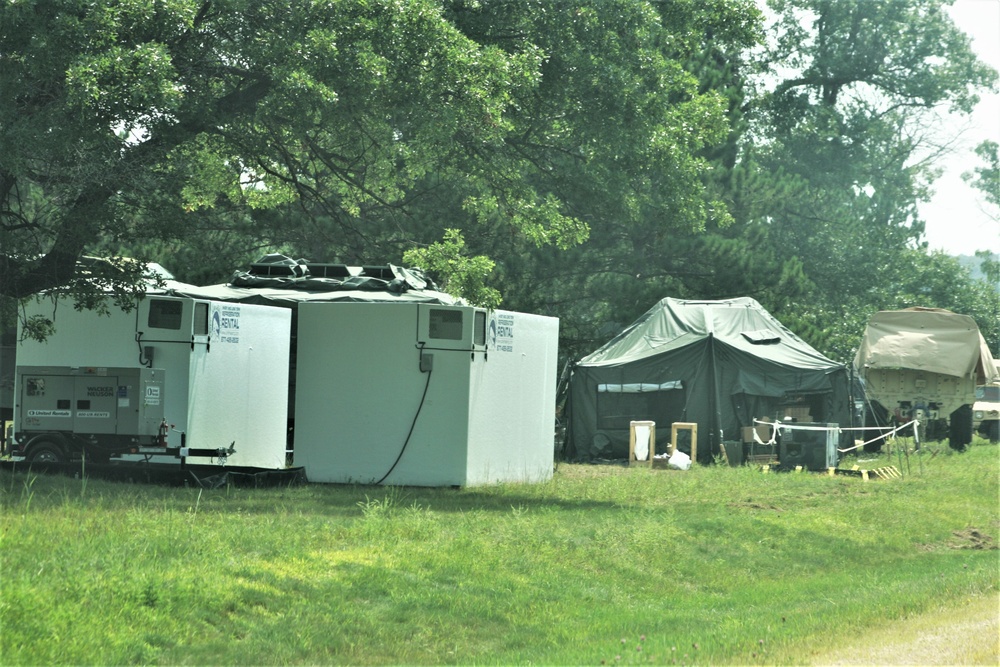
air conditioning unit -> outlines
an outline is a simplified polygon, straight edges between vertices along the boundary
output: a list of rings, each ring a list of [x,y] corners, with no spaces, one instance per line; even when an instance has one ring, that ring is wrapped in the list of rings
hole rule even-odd
[[[779,427],[779,461],[782,468],[790,469],[800,466],[805,469],[819,471],[823,471],[838,464],[838,455],[839,424],[833,423],[795,423]]]

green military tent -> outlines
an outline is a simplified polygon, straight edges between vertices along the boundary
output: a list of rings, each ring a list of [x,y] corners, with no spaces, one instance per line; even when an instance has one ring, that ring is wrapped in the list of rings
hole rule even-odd
[[[658,451],[664,451],[674,422],[697,423],[698,460],[709,463],[720,451],[722,442],[742,443],[743,429],[761,418],[850,425],[849,371],[845,365],[829,360],[793,333],[751,298],[705,301],[664,298],[608,343],[574,364],[568,382],[564,455],[571,460],[628,458],[630,421],[653,420],[657,426]]]

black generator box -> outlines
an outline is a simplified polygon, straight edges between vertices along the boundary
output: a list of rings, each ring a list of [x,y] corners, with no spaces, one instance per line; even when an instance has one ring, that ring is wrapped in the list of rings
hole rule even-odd
[[[795,423],[793,424],[783,424],[779,429],[779,462],[783,469],[793,469],[799,466],[805,469],[817,471],[824,471],[831,467],[836,467],[839,460],[837,445],[839,438],[839,425],[823,423]]]

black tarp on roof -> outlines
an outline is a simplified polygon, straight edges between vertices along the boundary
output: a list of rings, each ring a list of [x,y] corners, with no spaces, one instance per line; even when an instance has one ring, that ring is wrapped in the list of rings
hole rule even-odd
[[[256,262],[246,271],[236,271],[228,283],[201,287],[190,286],[173,290],[174,294],[199,298],[264,305],[277,305],[293,308],[300,302],[412,302],[452,305],[462,304],[461,299],[440,291],[420,268],[405,268],[392,265],[376,266],[350,266],[342,264],[311,263],[276,254],[269,254]]]
[[[706,463],[719,454],[721,441],[742,441],[742,427],[752,425],[755,418],[782,419],[791,406],[797,415],[808,414],[810,421],[850,426],[849,373],[845,365],[830,360],[803,341],[749,297],[717,301],[693,301],[664,298],[611,341],[576,363],[570,376],[566,410],[567,436],[564,453],[569,460],[628,458],[629,424],[632,420],[656,421],[658,450],[664,451],[673,421],[698,423],[698,459]]]

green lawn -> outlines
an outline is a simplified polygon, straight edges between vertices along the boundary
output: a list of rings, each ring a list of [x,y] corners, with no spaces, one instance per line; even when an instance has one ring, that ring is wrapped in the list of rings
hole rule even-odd
[[[1000,532],[999,448],[980,441],[965,454],[927,446],[921,458],[864,461],[863,468],[903,464],[903,479],[873,480],[810,473],[763,473],[751,468],[701,467],[686,472],[604,465],[559,465],[551,482],[458,490],[314,485],[272,489],[225,488],[213,491],[0,472],[2,547],[0,563],[0,664],[163,664],[178,665],[363,664],[801,664],[878,624],[998,590],[1000,555],[994,542]]]

